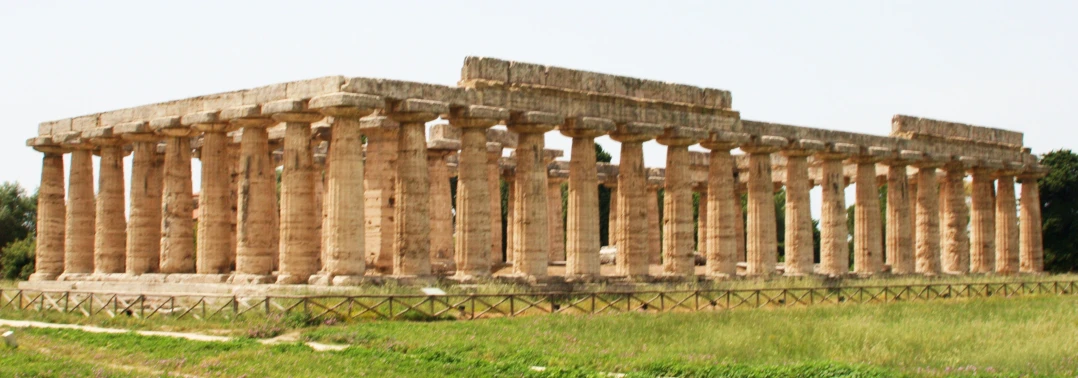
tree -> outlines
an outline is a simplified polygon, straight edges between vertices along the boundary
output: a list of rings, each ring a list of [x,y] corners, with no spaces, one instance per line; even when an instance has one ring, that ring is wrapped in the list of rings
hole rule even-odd
[[[1046,270],[1055,272],[1078,271],[1078,194],[1078,155],[1069,150],[1062,149],[1046,153],[1041,160],[1041,164],[1049,168],[1050,172],[1044,177],[1038,180],[1040,191],[1044,253]]]
[[[27,237],[7,244],[0,253],[0,276],[4,279],[12,279],[27,280],[34,270],[36,242],[33,236]]]
[[[37,194],[30,196],[26,194],[23,188],[16,183],[5,182],[0,185],[0,246],[4,246],[14,241],[24,239],[34,234],[36,227],[36,210]]]
[[[611,189],[603,185],[599,185],[598,190],[599,212],[600,222],[599,220],[600,244],[604,246],[613,244],[609,237],[609,230],[610,200],[612,193]],[[610,163],[613,157],[607,152],[597,143],[595,143],[596,161],[600,163]]]

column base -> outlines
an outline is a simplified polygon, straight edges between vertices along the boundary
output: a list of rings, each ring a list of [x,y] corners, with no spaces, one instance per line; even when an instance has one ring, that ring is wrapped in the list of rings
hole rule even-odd
[[[311,275],[293,274],[286,273],[282,273],[277,276],[275,283],[279,285],[287,285],[308,284]]]
[[[382,282],[381,278],[377,277],[360,275],[335,275],[324,273],[318,273],[320,274],[311,275],[307,282],[309,285],[326,286],[360,286],[368,284],[381,284]]]
[[[89,273],[63,273],[57,277],[57,281],[85,281],[92,275]]]
[[[276,277],[272,275],[243,274],[242,274],[237,273],[228,278],[227,283],[236,284],[270,284],[276,282]]]
[[[28,281],[53,281],[58,280],[59,274],[51,273],[33,273],[28,277]]]

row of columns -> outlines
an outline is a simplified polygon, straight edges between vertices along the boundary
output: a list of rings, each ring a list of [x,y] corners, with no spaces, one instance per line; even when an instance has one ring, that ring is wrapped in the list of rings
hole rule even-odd
[[[735,276],[738,261],[745,261],[747,275],[773,275],[778,260],[771,157],[776,152],[786,156],[786,275],[849,273],[843,162],[856,165],[857,205],[854,239],[854,273],[869,275],[884,271],[884,251],[894,273],[1034,272],[1043,270],[1036,179],[1022,174],[1021,222],[1015,222],[1014,178],[1020,171],[966,161],[931,158],[918,153],[812,141],[636,123],[619,124],[605,119],[584,117],[569,119],[543,112],[516,112],[482,106],[452,108],[441,102],[413,99],[389,102],[374,96],[338,93],[307,100],[287,100],[100,129],[65,139],[61,147],[39,146],[44,153],[39,218],[38,280],[94,273],[196,273],[238,283],[345,284],[360,282],[369,267],[403,278],[431,276],[435,265],[452,266],[460,280],[488,277],[501,261],[497,162],[502,146],[488,142],[486,129],[503,122],[519,137],[511,191],[508,257],[514,275],[532,280],[546,277],[548,263],[565,255],[567,278],[588,279],[600,275],[597,177],[593,138],[604,134],[621,143],[621,161],[612,208],[612,243],[617,246],[616,275],[632,278],[646,276],[658,235],[648,222],[657,196],[643,163],[643,142],[654,139],[667,148],[662,227],[662,272],[673,277],[695,275],[692,182],[688,174],[689,146],[698,143],[711,150],[706,192],[701,201],[699,240],[705,251],[707,276]],[[431,209],[447,209],[448,182],[442,182],[445,152],[428,150],[424,124],[444,114],[461,131],[455,240],[452,215]],[[543,134],[555,128],[572,139],[565,235],[560,236],[560,183],[548,181]],[[808,163],[810,155],[820,165],[822,194],[820,267],[813,269]],[[193,242],[190,136],[201,132],[202,179],[197,245]],[[311,124],[328,116],[331,133],[323,182],[313,160]],[[747,220],[742,226],[732,155],[734,147],[748,153]],[[284,124],[283,162],[279,210],[267,126]],[[889,163],[887,241],[883,240],[875,164]],[[124,219],[123,144],[134,144],[130,218]],[[967,235],[963,179],[969,169],[973,174],[972,235]],[[93,197],[91,153],[101,154],[99,194]],[[67,203],[64,199],[62,153],[72,153]],[[227,132],[242,130],[238,156],[229,156]],[[915,186],[907,182],[906,165],[919,167]],[[937,196],[935,170],[941,166],[947,174]],[[230,257],[233,218],[235,223],[235,258]],[[320,209],[315,183],[325,182]],[[163,159],[155,151],[161,138],[166,141]],[[234,190],[229,176],[234,165],[238,179]],[[998,179],[999,191],[993,195],[992,179]]]

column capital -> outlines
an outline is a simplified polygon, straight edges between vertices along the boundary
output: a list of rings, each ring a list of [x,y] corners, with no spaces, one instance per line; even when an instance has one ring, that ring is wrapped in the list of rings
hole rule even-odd
[[[924,153],[920,151],[910,150],[900,150],[883,160],[884,163],[890,166],[906,166],[914,164],[924,159],[925,157]]]
[[[153,119],[149,123],[150,127],[155,133],[169,137],[188,137],[193,135],[196,133],[190,127],[182,124],[180,116],[170,116]]]
[[[708,131],[703,129],[683,126],[667,126],[662,133],[656,137],[656,141],[660,144],[671,147],[686,147],[690,145],[695,144],[708,137]]]
[[[552,130],[565,122],[564,117],[553,113],[534,111],[529,111],[525,112],[513,113],[507,123],[507,126],[510,131],[517,133],[544,133]]]
[[[124,140],[120,138],[119,134],[115,133],[113,126],[106,126],[84,131],[82,137],[88,139],[93,145],[103,147],[119,147],[126,144]]]
[[[181,117],[181,124],[192,128],[200,132],[207,133],[222,133],[234,130],[236,127],[232,126],[227,122],[220,120],[219,111],[207,111],[188,114]]]
[[[1007,177],[1013,177],[1018,175],[1022,173],[1025,166],[1023,163],[1010,161],[1002,161],[1002,168],[994,172],[993,175],[994,178]]]
[[[616,129],[616,125],[614,121],[605,118],[587,117],[574,117],[566,120],[566,122],[558,127],[560,133],[568,137],[575,138],[593,138],[608,134]]]
[[[702,147],[712,150],[724,150],[728,151],[738,147],[751,139],[751,135],[744,133],[721,130],[714,130],[709,133],[707,138],[700,142]]]
[[[1020,174],[1016,175],[1020,180],[1037,179],[1045,177],[1049,173],[1050,169],[1041,165],[1038,163],[1032,163],[1026,165]]]
[[[82,132],[76,131],[67,132],[53,135],[54,142],[57,142],[66,149],[92,150],[97,147],[90,143],[89,139],[84,137]]]
[[[436,119],[441,115],[449,112],[449,105],[445,102],[421,99],[406,99],[395,104],[387,116],[398,122],[405,123],[424,123]]]
[[[276,121],[281,122],[307,123],[309,124],[324,118],[322,114],[314,111],[308,108],[308,101],[295,99],[287,99],[270,102],[262,105],[262,116],[269,116]]]
[[[451,153],[456,152],[462,148],[462,142],[459,140],[440,138],[433,138],[427,142],[427,146],[428,150],[433,151],[438,151],[446,153]]]
[[[31,147],[36,151],[48,154],[64,154],[66,151],[59,143],[55,142],[51,136],[43,136],[41,137],[29,138],[26,142],[26,146]]]
[[[658,124],[638,122],[627,122],[616,125],[614,130],[609,133],[611,139],[623,143],[639,143],[654,139],[658,136],[663,133],[663,126]]]
[[[827,146],[826,150],[820,152],[815,155],[815,157],[821,160],[845,160],[850,156],[859,152],[861,148],[857,145],[844,143],[832,143]]]
[[[218,116],[220,120],[228,122],[237,128],[260,127],[265,128],[275,123],[270,117],[262,115],[261,105],[244,105],[246,106],[235,107],[227,109],[221,111]]]
[[[509,111],[505,108],[476,105],[468,105],[470,106],[456,107],[452,108],[448,116],[449,121],[453,126],[461,128],[488,128],[503,122],[509,119],[510,115]]]
[[[992,175],[1004,168],[1002,160],[986,159],[975,161],[968,169],[970,174],[983,175]]]
[[[942,169],[946,171],[951,171],[964,172],[969,169],[973,167],[979,160],[975,158],[962,156],[954,156],[942,166]]]
[[[808,157],[826,149],[826,143],[818,140],[806,139],[793,139],[787,147],[781,150],[781,154],[788,157]]]
[[[894,150],[882,147],[869,146],[860,148],[860,152],[853,155],[849,159],[851,163],[860,164],[867,164],[876,163],[887,159],[893,157],[894,153]]]
[[[776,152],[789,145],[789,141],[785,138],[776,136],[761,135],[759,136],[754,136],[748,141],[741,145],[741,149],[748,154],[767,154]]]
[[[951,157],[947,155],[936,154],[932,153],[924,153],[921,159],[917,161],[912,162],[911,165],[920,168],[931,168],[933,169],[942,167],[946,163],[951,160]]]
[[[359,118],[367,116],[374,112],[377,109],[385,108],[385,101],[382,97],[370,95],[362,94],[338,92],[314,97],[309,100],[308,105],[308,109],[318,111],[329,117],[352,118]]]

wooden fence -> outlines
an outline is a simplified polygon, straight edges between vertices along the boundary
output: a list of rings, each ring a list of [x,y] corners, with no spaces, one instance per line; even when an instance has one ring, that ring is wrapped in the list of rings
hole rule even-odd
[[[928,283],[924,284],[790,288],[673,290],[667,291],[471,294],[423,295],[338,295],[260,296],[137,294],[108,294],[85,292],[0,289],[0,310],[32,311],[43,312],[52,311],[92,317],[118,317],[217,320],[233,320],[243,317],[264,317],[274,314],[301,313],[311,320],[421,320],[454,319],[464,320],[549,314],[597,314],[639,312],[661,313],[667,312],[721,311],[742,308],[772,308],[800,306],[885,303],[987,297],[1010,297],[1032,295],[1069,295],[1078,291],[1078,281],[1045,281],[999,283]]]

